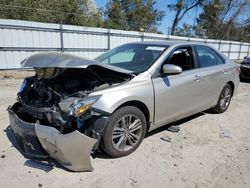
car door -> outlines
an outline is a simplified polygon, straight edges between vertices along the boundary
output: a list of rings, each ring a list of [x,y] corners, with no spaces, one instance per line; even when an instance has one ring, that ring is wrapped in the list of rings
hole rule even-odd
[[[219,54],[209,47],[207,46],[199,45],[195,45],[195,51],[197,58],[199,68],[198,69],[198,73],[203,84],[201,87],[202,91],[203,101],[203,108],[207,108],[211,107],[216,104],[221,91],[224,86],[225,86],[226,82],[226,78],[228,74],[227,70],[227,66],[225,65],[225,61]]]
[[[203,91],[201,90],[203,87],[200,78],[199,74],[197,74],[197,65],[194,51],[192,46],[183,46],[185,47],[180,47],[173,50],[163,64],[168,63],[177,65],[182,67],[183,72],[177,75],[159,75],[152,78],[155,94],[155,117],[154,121],[157,127],[178,119],[181,117],[194,113],[200,110],[203,104],[202,99],[203,99],[202,95]],[[177,57],[175,54],[177,54],[181,51],[186,53],[186,60],[183,54]]]

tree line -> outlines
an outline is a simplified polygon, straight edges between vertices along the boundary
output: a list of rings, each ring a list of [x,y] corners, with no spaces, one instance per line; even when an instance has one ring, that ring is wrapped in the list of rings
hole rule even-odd
[[[156,0],[109,0],[104,8],[98,9],[92,6],[90,0],[0,0],[0,18],[25,20],[34,21],[55,23],[70,24],[84,26],[102,27],[107,28],[161,33],[158,28],[159,24],[162,23],[164,17],[169,15],[170,11],[173,16],[171,21],[172,25],[169,29],[169,34],[183,36],[208,38],[230,40],[243,41],[250,42],[250,0],[177,0],[169,2],[160,0],[161,4],[156,4]],[[190,14],[193,14],[190,21],[186,21]],[[161,6],[161,8],[155,8]]]

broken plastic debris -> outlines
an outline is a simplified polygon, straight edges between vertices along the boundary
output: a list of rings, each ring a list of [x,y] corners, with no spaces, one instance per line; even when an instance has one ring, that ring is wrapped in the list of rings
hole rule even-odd
[[[167,128],[168,131],[173,132],[177,132],[181,129],[177,126],[171,126]]]
[[[220,128],[220,130],[219,137],[222,138],[228,138],[232,139],[232,137],[230,131],[226,129]]]
[[[168,136],[163,136],[165,137],[161,137],[160,139],[167,142],[171,142],[171,138]]]
[[[32,167],[35,168],[42,170],[45,170],[43,171],[48,172],[54,168],[55,164],[46,162],[39,161],[33,160],[26,160],[24,164],[26,166]]]

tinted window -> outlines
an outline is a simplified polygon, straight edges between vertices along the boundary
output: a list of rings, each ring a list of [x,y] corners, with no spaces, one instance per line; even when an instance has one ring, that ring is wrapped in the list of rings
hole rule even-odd
[[[220,64],[224,64],[225,63],[223,59],[215,52],[216,59],[216,63],[219,65]]]
[[[138,73],[142,72],[148,69],[162,53],[165,49],[166,50],[167,46],[148,45],[144,44],[128,44],[113,49],[107,52],[96,58],[96,60],[102,63],[108,64],[129,70],[134,71],[132,72]]]
[[[193,69],[194,67],[194,63],[193,59],[192,48],[190,47],[183,47],[185,48],[181,48],[177,49],[170,55],[166,61],[166,63],[171,64],[177,65],[181,67],[184,70],[182,71]]]
[[[202,46],[198,46],[196,47],[197,51],[197,52],[199,64],[200,67],[206,67],[222,64],[224,64],[224,62],[222,58],[213,50],[208,47]]]

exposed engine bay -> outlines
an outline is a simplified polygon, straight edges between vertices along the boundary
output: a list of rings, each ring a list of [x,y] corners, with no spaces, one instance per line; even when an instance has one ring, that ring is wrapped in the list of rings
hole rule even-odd
[[[67,69],[63,68],[35,68],[36,75],[25,79],[18,95],[18,99],[20,103],[18,110],[22,116],[30,117],[31,120],[38,121],[43,124],[55,126],[62,132],[68,132],[76,129],[87,134],[86,129],[89,128],[85,126],[87,120],[91,119],[92,115],[88,112],[75,118],[74,114],[70,110],[70,108],[79,101],[87,97],[89,93],[110,87],[113,87],[129,79],[128,76],[113,74],[109,71],[105,71],[105,69],[96,66],[94,72],[91,68],[81,69],[71,68]]]
[[[95,61],[82,58],[67,54],[52,52],[50,53],[42,53],[34,55],[21,62],[22,67],[33,67],[35,71],[35,75],[24,80],[17,97],[17,102],[8,108],[10,124],[16,139],[14,144],[19,151],[27,158],[41,158],[39,159],[53,158],[66,168],[75,171],[86,171],[93,170],[90,159],[90,154],[99,149],[99,144],[105,127],[109,117],[108,113],[91,107],[102,95],[95,95],[93,92],[106,89],[117,86],[132,79],[135,76],[128,71],[107,65],[103,65]]]

